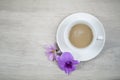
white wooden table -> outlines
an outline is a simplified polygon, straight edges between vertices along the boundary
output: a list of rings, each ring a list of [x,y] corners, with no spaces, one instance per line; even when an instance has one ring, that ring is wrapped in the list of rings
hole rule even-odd
[[[95,80],[120,80],[120,0],[0,0],[0,80],[62,80]],[[48,61],[48,60],[45,55],[43,47],[44,44],[51,44],[55,42],[55,37],[57,28],[60,22],[67,16],[71,14],[77,12],[85,12],[90,13],[97,17],[104,25],[104,26],[106,33],[106,42],[104,48],[99,56],[89,61],[85,62],[81,62],[81,63],[76,71],[72,73],[69,77],[62,71],[61,71],[55,63]]]

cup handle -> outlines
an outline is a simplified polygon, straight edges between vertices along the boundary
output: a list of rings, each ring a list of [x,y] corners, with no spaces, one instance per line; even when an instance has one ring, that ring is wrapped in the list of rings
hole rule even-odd
[[[103,40],[103,36],[101,35],[100,34],[97,38],[97,40]]]

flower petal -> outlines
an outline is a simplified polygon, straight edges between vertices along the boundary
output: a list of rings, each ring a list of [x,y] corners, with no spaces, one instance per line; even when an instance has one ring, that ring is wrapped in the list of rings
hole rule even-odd
[[[65,69],[64,65],[66,64],[59,58],[61,57],[57,57],[58,65],[62,71],[63,70]]]
[[[53,59],[54,61],[54,54],[50,54],[49,56],[48,54],[48,59],[52,61]]]
[[[69,75],[72,71],[76,70],[75,66],[71,67],[73,68],[65,68],[65,73]]]
[[[80,63],[79,61],[75,60],[72,61],[73,65],[76,65]]]
[[[73,57],[70,52],[64,52],[63,54],[62,52],[61,58],[60,56],[61,60],[65,61],[64,62],[73,60]]]

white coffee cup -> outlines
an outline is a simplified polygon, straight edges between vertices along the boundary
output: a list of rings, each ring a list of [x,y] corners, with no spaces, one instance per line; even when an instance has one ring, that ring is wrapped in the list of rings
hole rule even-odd
[[[90,14],[86,13],[77,13],[73,14],[67,17],[63,20],[59,26],[56,37],[58,45],[60,48],[62,52],[71,52],[71,53],[76,60],[81,61],[86,61],[91,59],[95,57],[99,54],[103,47],[105,42],[105,33],[102,23],[94,16]],[[69,33],[71,29],[74,25],[76,25],[77,24],[84,24],[89,26],[92,31],[93,35],[93,38],[90,44],[86,47],[82,48],[78,48],[72,45],[69,39]]]
[[[95,40],[97,39],[101,39],[102,36],[98,37],[100,36],[97,36],[97,35],[93,26],[94,25],[89,24],[91,23],[86,20],[81,20],[83,19],[79,20],[74,20],[66,26],[66,28],[64,34],[64,38],[66,45],[71,49],[75,49],[73,50],[79,51],[84,50],[91,47],[93,45],[94,45]],[[76,24],[83,24],[88,25],[88,27],[92,30],[93,36],[93,38],[91,42],[87,47],[83,48],[78,48],[72,45],[69,39],[69,34],[71,29],[74,25],[78,25]]]

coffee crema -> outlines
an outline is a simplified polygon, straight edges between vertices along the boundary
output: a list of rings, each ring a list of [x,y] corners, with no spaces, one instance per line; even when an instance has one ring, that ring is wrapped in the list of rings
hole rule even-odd
[[[78,24],[74,25],[71,29],[69,33],[69,40],[73,46],[77,47],[78,48],[85,48],[86,47],[92,42],[93,38],[93,34],[91,29],[88,25],[84,24]]]

